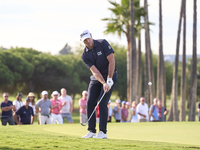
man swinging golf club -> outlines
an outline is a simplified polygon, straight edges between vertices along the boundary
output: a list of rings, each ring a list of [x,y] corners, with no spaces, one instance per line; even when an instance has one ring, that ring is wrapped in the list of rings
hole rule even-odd
[[[92,36],[88,30],[84,30],[80,36],[80,40],[85,44],[85,47],[81,55],[81,57],[83,61],[93,74],[90,78],[91,80],[89,84],[88,91],[87,109],[87,113],[88,121],[88,130],[89,132],[84,136],[81,138],[96,138],[107,139],[107,126],[108,110],[107,105],[109,100],[115,84],[117,80],[117,71],[115,65],[114,51],[107,41],[104,39],[96,40],[92,39]],[[96,115],[94,111],[96,107],[98,99],[102,100],[98,103],[99,105],[100,118],[99,125],[99,132],[100,133],[96,134]],[[103,93],[106,92],[106,94]]]

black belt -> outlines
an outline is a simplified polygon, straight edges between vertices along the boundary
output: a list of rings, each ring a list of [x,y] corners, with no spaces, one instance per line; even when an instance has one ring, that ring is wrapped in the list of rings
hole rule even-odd
[[[46,115],[40,114],[43,116],[47,116],[49,119],[50,115]]]

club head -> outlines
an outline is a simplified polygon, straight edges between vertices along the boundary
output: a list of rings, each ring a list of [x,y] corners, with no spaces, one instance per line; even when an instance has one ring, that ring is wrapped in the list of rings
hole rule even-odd
[[[82,123],[81,124],[82,126],[86,126],[88,124],[86,123],[87,124]]]

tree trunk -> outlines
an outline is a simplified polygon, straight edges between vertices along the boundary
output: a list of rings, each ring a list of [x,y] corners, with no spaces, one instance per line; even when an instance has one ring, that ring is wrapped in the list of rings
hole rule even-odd
[[[149,49],[148,34],[147,19],[147,15],[145,15],[145,81],[144,85],[145,91],[145,99],[148,105],[150,105],[149,96],[149,88],[148,84],[149,80],[149,67],[148,63],[149,53],[148,47]],[[144,0],[144,11],[147,12],[147,0]]]
[[[186,79],[185,75],[186,71],[186,0],[184,0],[183,7],[183,46],[182,61],[182,65],[181,80],[181,88],[180,103],[180,121],[185,121],[186,113],[185,103],[186,95],[186,88],[185,83],[186,85],[186,80],[184,79]]]
[[[162,36],[162,0],[159,0],[159,53],[157,67],[157,95],[156,97],[161,100],[162,100],[162,97],[163,89],[161,88],[163,83],[162,78],[163,80],[162,76],[163,70],[162,62],[161,58],[162,58],[161,54],[163,49]]]
[[[177,90],[178,86],[178,72],[179,56],[179,52],[180,40],[181,24],[182,20],[183,4],[183,0],[182,0],[181,5],[180,15],[179,20],[178,31],[177,36],[176,51],[175,64],[173,74],[172,90],[171,97],[171,103],[169,115],[168,121],[179,121],[178,108],[177,102],[178,88]]]
[[[138,48],[137,57],[137,61],[136,65],[137,63],[136,72],[136,102],[138,105],[139,101],[140,97],[141,97],[142,83],[142,76],[141,61],[141,33],[139,33],[138,42]]]
[[[196,35],[197,31],[197,13],[196,8],[197,10],[196,0],[194,0],[193,17],[193,51],[192,66],[191,79],[190,96],[190,100],[191,102],[190,106],[189,115],[188,121],[195,121],[196,113],[196,106],[197,90],[197,52],[196,54],[197,47],[196,49],[197,45],[196,41],[197,33]]]
[[[136,69],[136,49],[135,34],[134,23],[135,25],[134,14],[134,0],[130,0],[130,4],[131,10],[130,8],[131,13],[130,11],[131,17],[131,27],[130,25],[131,31],[130,29],[131,33],[130,37],[131,41],[131,47],[130,51],[131,49],[130,55],[131,53],[130,57],[131,55],[130,61],[131,65],[130,66],[131,70],[130,71],[131,75],[130,76],[130,84],[131,82],[130,91],[130,101],[131,103],[134,99],[135,101],[135,83],[136,77],[135,79]]]
[[[148,81],[145,81],[145,86],[146,84],[149,89],[149,94],[148,92],[150,100],[148,100],[149,103],[147,104],[152,104],[152,103],[154,96],[154,92],[155,90],[153,88],[154,84],[153,75],[153,70],[152,59],[152,55],[150,45],[150,36],[149,32],[148,19],[148,13],[147,4],[148,4],[147,0],[144,0],[144,11],[146,12],[145,19],[145,42],[147,59],[146,59],[148,67]],[[152,82],[152,85],[148,87],[148,82]]]
[[[127,101],[130,101],[130,38],[128,34],[127,36],[127,41],[128,45],[127,52]]]

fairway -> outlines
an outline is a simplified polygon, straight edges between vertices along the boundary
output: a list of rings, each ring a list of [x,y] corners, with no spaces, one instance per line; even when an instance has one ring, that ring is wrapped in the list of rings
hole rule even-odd
[[[108,139],[80,139],[81,136],[87,133],[87,127],[84,127],[77,123],[73,124],[53,125],[40,125],[14,126],[0,126],[0,149],[167,149],[200,149],[200,143],[199,141],[200,137],[199,122],[162,122],[154,123],[151,122],[147,123],[112,123],[108,124]]]

